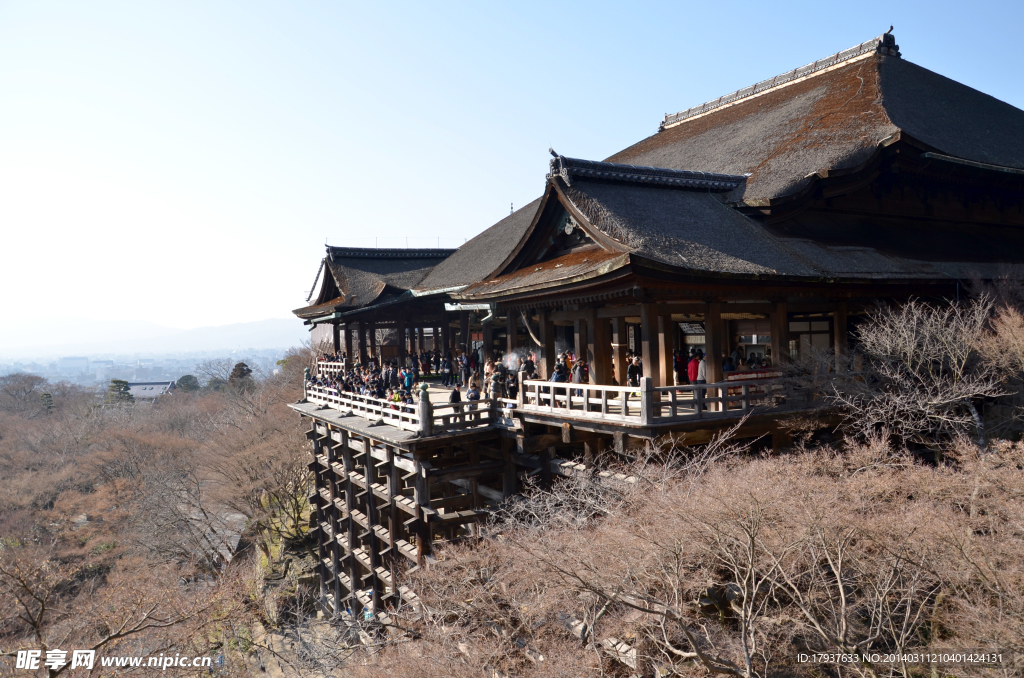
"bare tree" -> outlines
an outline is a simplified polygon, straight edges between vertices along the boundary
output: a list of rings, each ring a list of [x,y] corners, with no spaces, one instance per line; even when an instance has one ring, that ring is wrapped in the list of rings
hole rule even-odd
[[[976,403],[981,399],[1003,395],[1000,373],[992,363],[985,360],[980,350],[988,332],[987,326],[993,305],[987,298],[958,305],[933,306],[914,300],[900,307],[880,310],[858,331],[859,349],[864,357],[864,374],[838,373],[832,385],[831,402],[845,410],[849,427],[862,436],[885,429],[899,440],[931,446],[966,435],[973,429],[979,444],[985,445],[985,428]]]
[[[46,380],[39,376],[23,373],[15,373],[0,377],[0,411],[23,413],[40,410],[40,395]]]

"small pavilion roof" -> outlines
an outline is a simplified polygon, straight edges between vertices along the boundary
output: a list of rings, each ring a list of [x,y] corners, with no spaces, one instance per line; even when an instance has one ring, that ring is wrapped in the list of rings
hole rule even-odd
[[[326,270],[319,295],[313,304],[293,311],[298,317],[306,319],[315,318],[335,312],[353,310],[386,300],[408,291],[420,282],[433,267],[450,256],[455,250],[445,249],[351,248],[327,246],[323,266]]]

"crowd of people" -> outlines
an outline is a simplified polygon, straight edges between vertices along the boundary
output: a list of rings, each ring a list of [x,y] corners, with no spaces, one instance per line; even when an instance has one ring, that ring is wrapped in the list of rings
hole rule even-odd
[[[355,393],[392,402],[396,405],[413,405],[416,388],[428,377],[450,390],[449,402],[469,402],[472,406],[482,398],[517,398],[520,381],[540,379],[555,383],[586,384],[590,382],[590,368],[587,361],[570,349],[559,352],[549,374],[539,374],[536,351],[528,350],[494,358],[482,359],[482,350],[448,352],[443,354],[437,349],[407,354],[403,360],[370,358],[365,365],[355,364],[350,365],[345,354],[323,354],[319,362],[343,364],[345,369],[310,376],[307,385],[325,388],[334,393]],[[706,384],[708,372],[706,356],[700,348],[692,348],[688,351],[674,350],[672,360],[676,385]],[[738,348],[722,359],[722,371],[726,374],[759,370],[767,366],[764,360],[756,354],[746,355]],[[639,386],[644,373],[642,356],[632,351],[626,351],[626,386]],[[613,376],[611,385],[619,385]]]

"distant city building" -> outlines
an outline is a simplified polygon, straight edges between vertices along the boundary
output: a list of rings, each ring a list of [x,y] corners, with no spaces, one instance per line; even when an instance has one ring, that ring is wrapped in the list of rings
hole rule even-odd
[[[68,357],[61,357],[58,361],[58,370],[65,374],[79,374],[87,371],[89,367],[89,361],[88,357],[82,356],[70,356]]]
[[[128,384],[130,393],[136,402],[143,401],[150,401],[155,402],[161,396],[168,393],[175,388],[175,381],[162,381],[160,382],[136,382]]]

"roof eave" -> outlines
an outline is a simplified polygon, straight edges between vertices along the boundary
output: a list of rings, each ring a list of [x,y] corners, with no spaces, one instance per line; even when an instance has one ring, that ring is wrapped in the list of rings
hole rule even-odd
[[[604,262],[582,274],[560,278],[533,285],[527,285],[520,287],[514,287],[503,291],[496,296],[485,292],[476,293],[468,292],[452,295],[454,299],[464,299],[469,300],[478,299],[497,298],[534,292],[587,281],[609,274],[630,264],[631,253],[625,252],[619,256]],[[477,284],[483,285],[494,281],[485,281]]]

